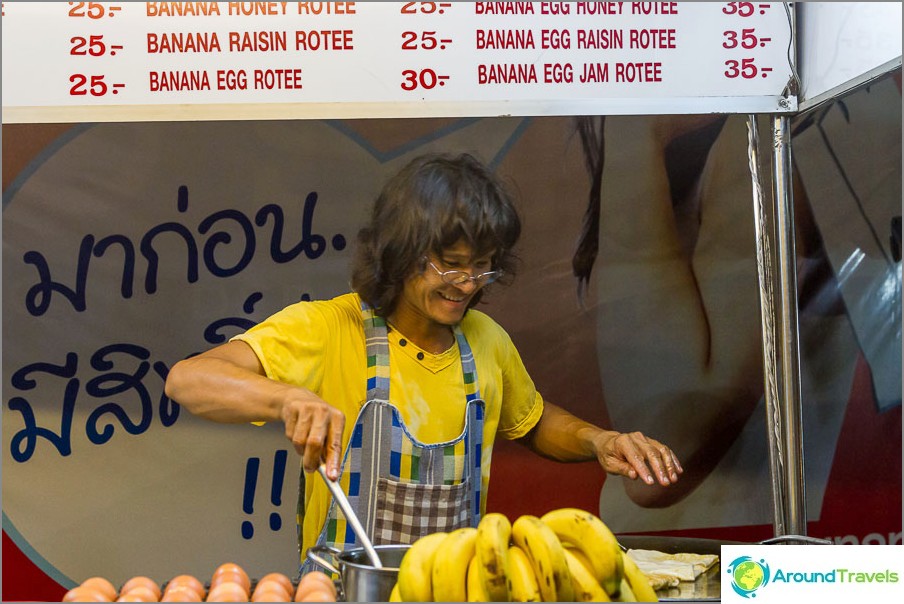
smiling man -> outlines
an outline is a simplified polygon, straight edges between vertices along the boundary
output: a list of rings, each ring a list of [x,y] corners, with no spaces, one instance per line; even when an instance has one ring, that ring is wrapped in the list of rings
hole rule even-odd
[[[424,155],[413,160],[387,182],[374,204],[369,224],[359,232],[350,292],[330,300],[293,303],[226,344],[175,364],[167,379],[166,394],[195,414],[220,422],[281,422],[307,473],[324,463],[329,477],[340,483],[373,543],[411,543],[424,534],[476,525],[485,510],[493,443],[497,434],[524,444],[539,455],[564,462],[598,460],[604,471],[664,486],[674,483],[683,471],[672,449],[640,433],[620,433],[593,426],[545,400],[536,389],[509,335],[490,316],[473,308],[489,286],[514,278],[514,249],[521,232],[521,221],[506,188],[482,163],[467,155]],[[300,554],[316,543],[344,549],[357,543],[322,481],[309,480],[300,494]]]

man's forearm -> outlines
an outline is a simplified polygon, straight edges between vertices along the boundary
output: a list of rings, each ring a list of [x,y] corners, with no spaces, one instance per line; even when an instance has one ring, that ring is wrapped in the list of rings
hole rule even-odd
[[[614,438],[619,433],[612,431],[608,431],[593,425],[575,416],[556,405],[546,402],[540,421],[523,440],[523,444],[539,455],[556,461],[567,462],[578,462],[598,460],[594,443],[607,437]]]

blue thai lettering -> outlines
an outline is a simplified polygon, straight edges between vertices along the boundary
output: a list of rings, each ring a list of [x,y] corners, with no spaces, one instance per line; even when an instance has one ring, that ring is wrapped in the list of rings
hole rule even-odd
[[[35,266],[39,280],[29,288],[25,297],[25,307],[32,316],[41,316],[47,312],[56,293],[65,298],[76,312],[86,312],[86,291],[91,257],[103,257],[114,244],[120,246],[123,252],[123,267],[119,293],[125,299],[132,298],[136,276],[136,247],[147,261],[147,268],[144,277],[144,289],[147,294],[157,293],[160,257],[155,246],[157,238],[165,233],[176,235],[185,242],[187,283],[196,283],[199,278],[199,264],[203,258],[204,268],[217,277],[233,276],[245,270],[253,260],[257,249],[255,226],[264,227],[272,215],[273,223],[269,251],[272,260],[280,264],[289,262],[303,254],[311,260],[321,257],[327,249],[327,238],[314,230],[314,217],[319,195],[312,191],[306,195],[302,210],[300,235],[297,243],[288,249],[284,249],[286,222],[283,207],[269,203],[256,212],[253,224],[250,217],[235,209],[229,209],[218,211],[203,219],[198,226],[198,233],[193,233],[190,228],[178,222],[166,222],[155,226],[145,233],[137,246],[123,234],[111,234],[96,241],[93,235],[86,235],[80,243],[74,287],[54,279],[47,259],[38,251],[28,251],[23,255],[24,263]],[[233,235],[223,230],[211,231],[220,221],[234,221],[242,231],[245,241],[239,258],[233,266],[224,266],[215,258],[219,246],[233,243]],[[183,185],[178,188],[177,207],[180,213],[187,213],[189,202],[188,188]],[[346,246],[346,238],[337,233],[329,240],[335,250],[342,251]],[[199,257],[200,243],[195,236],[209,234]]]
[[[220,330],[224,328],[235,327],[241,332],[246,331],[255,325],[255,322],[249,319],[240,317],[228,317],[214,321],[204,329],[204,340],[212,344],[220,344],[226,341],[227,337]],[[247,297],[243,305],[243,311],[247,314],[252,314],[254,310],[254,305],[264,297],[260,292],[256,292]]]
[[[81,312],[86,309],[85,291],[90,254],[94,244],[94,236],[87,235],[83,238],[78,255],[75,290],[51,279],[50,269],[43,255],[35,251],[26,252],[24,256],[25,263],[35,265],[40,282],[30,287],[26,295],[25,303],[27,311],[34,316],[41,316],[47,311],[52,300],[52,293],[56,292],[64,296],[72,305],[76,311]]]
[[[106,444],[114,435],[114,421],[118,421],[128,434],[139,435],[149,430],[153,417],[150,389],[144,383],[151,367],[159,378],[160,392],[158,410],[160,423],[165,427],[173,426],[178,419],[181,407],[166,396],[163,386],[169,370],[166,364],[159,362],[149,363],[150,352],[141,346],[130,344],[112,344],[99,349],[91,356],[90,367],[98,372],[107,372],[86,381],[83,395],[97,400],[133,391],[138,400],[138,419],[134,421],[123,405],[112,401],[105,402],[97,407],[89,414],[85,424],[85,432],[89,441],[96,445]],[[72,454],[71,442],[75,409],[82,381],[76,377],[79,369],[79,359],[77,353],[69,352],[63,365],[41,362],[29,364],[14,372],[10,380],[12,387],[20,391],[29,391],[38,387],[38,381],[33,376],[39,373],[66,379],[61,408],[59,432],[40,426],[31,402],[22,396],[13,396],[8,403],[8,408],[21,414],[24,427],[14,434],[10,442],[10,453],[15,462],[24,463],[31,459],[36,451],[38,439],[47,440],[63,458]],[[112,361],[115,355],[125,355],[133,361],[129,371],[111,371],[118,365]],[[108,423],[100,426],[107,416],[112,416]],[[9,422],[13,418],[4,416],[4,421]]]
[[[232,237],[229,233],[221,231],[212,235],[205,244],[203,254],[205,265],[212,274],[219,277],[226,277],[234,275],[245,269],[253,258],[255,250],[255,235],[252,223],[245,215],[235,210],[226,210],[216,212],[200,223],[198,231],[202,234],[206,234],[218,220],[233,220],[240,225],[245,235],[245,246],[241,259],[231,268],[222,268],[217,265],[214,259],[214,250],[217,245],[230,243]]]
[[[123,269],[121,283],[121,294],[124,299],[131,298],[133,292],[134,274],[136,255],[134,246],[128,238],[122,235],[110,235],[100,240],[94,248],[93,252],[94,256],[99,258],[105,254],[108,247],[114,244],[119,244],[122,248],[124,256],[123,263]]]
[[[125,409],[119,404],[112,402],[104,403],[90,413],[86,426],[86,433],[90,442],[97,444],[104,444],[112,438],[115,430],[112,423],[105,424],[100,432],[97,428],[98,423],[105,414],[112,414],[128,433],[134,435],[143,433],[150,427],[152,418],[152,405],[149,392],[142,382],[150,367],[147,360],[150,356],[150,352],[141,347],[128,344],[112,344],[104,347],[95,352],[91,359],[91,366],[98,371],[109,371],[115,366],[107,357],[119,353],[130,355],[141,360],[134,373],[110,372],[87,381],[85,390],[88,395],[99,399],[133,390],[137,394],[140,405],[140,416],[138,422],[132,421]]]
[[[159,233],[170,232],[175,233],[183,238],[188,249],[187,260],[187,281],[192,284],[199,279],[198,260],[198,247],[190,231],[183,225],[173,222],[169,222],[157,226],[148,231],[141,240],[140,247],[142,253],[148,261],[148,267],[145,279],[145,290],[150,294],[155,293],[157,289],[158,255],[151,245],[153,240]]]
[[[263,227],[266,223],[268,215],[272,215],[274,224],[270,248],[271,258],[278,263],[285,263],[295,259],[302,251],[310,259],[315,259],[321,256],[326,248],[326,239],[321,235],[312,233],[313,217],[319,195],[315,192],[311,192],[306,197],[303,210],[301,239],[294,247],[287,251],[282,251],[282,243],[285,219],[282,208],[274,204],[268,204],[260,209],[255,218],[256,224]]]
[[[22,391],[33,390],[37,385],[37,381],[28,377],[34,373],[44,373],[63,378],[67,378],[59,434],[49,429],[37,426],[36,418],[30,403],[24,397],[12,397],[8,404],[9,410],[21,412],[25,427],[12,437],[10,445],[11,455],[15,461],[22,463],[29,460],[34,454],[39,436],[54,446],[59,454],[64,457],[71,455],[71,430],[75,403],[79,387],[79,380],[74,377],[78,367],[78,356],[71,352],[66,355],[65,365],[57,365],[41,362],[26,365],[12,374],[11,383],[14,388]]]

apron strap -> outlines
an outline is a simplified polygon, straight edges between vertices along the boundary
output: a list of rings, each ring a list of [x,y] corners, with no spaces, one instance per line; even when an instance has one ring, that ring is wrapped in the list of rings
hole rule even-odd
[[[367,371],[366,375],[367,395],[365,400],[389,401],[390,376],[389,371],[389,347],[386,322],[384,318],[377,315],[362,299],[361,306],[366,343]]]
[[[453,330],[459,347],[463,376],[463,380],[466,397],[467,402],[480,399],[480,393],[475,360],[470,346],[459,325],[456,325]]]

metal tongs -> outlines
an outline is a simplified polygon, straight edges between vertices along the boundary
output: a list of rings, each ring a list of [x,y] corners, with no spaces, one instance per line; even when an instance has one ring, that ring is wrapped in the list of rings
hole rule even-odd
[[[345,494],[338,483],[328,478],[326,472],[325,465],[321,464],[317,470],[325,482],[332,495],[345,516],[347,521],[352,527],[358,539],[361,543],[367,554],[374,568],[384,568],[373,545],[366,533],[357,516],[353,510]]]

